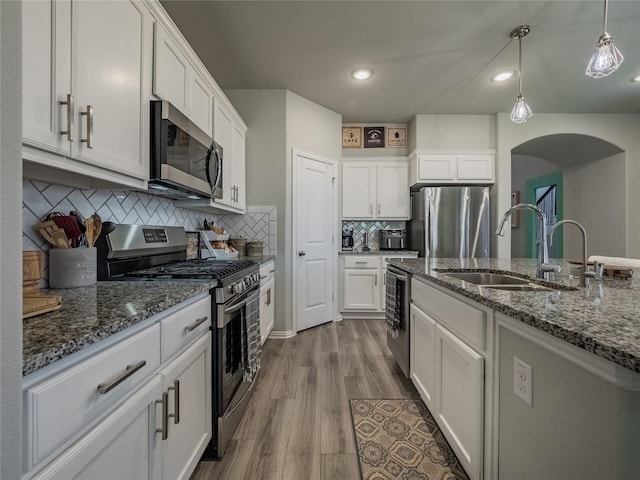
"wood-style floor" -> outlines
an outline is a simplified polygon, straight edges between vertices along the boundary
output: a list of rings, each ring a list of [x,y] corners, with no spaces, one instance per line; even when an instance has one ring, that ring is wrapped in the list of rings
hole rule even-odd
[[[410,382],[400,371],[386,346],[386,334],[383,320],[345,320],[341,322],[327,324],[301,332],[294,338],[283,340],[269,339],[264,346],[261,372],[250,403],[227,451],[221,460],[200,462],[190,480],[359,480],[358,463],[348,401],[352,399],[417,398],[418,394]]]

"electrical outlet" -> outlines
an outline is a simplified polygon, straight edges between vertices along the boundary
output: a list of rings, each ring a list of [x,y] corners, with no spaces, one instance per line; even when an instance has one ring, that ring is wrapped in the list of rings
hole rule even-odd
[[[532,367],[524,362],[519,358],[514,356],[514,370],[513,387],[514,393],[524,401],[527,405],[532,406]]]

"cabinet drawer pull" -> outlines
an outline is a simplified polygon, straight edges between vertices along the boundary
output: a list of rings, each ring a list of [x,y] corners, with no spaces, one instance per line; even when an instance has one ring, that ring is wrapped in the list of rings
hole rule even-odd
[[[271,288],[267,290],[267,300],[266,305],[269,306],[270,306],[271,302]]]
[[[87,148],[93,149],[93,119],[94,113],[92,105],[87,105],[87,108],[85,112],[81,112],[81,115],[87,115],[87,133],[86,138],[82,139],[81,138],[81,142],[87,144]]]
[[[168,392],[163,392],[161,400],[156,400],[155,403],[158,404],[158,403],[162,404],[162,421],[161,428],[155,430],[156,433],[162,433],[162,440],[166,440],[168,437]]]
[[[178,424],[180,421],[180,384],[179,380],[175,380],[173,386],[168,388],[168,391],[174,391],[174,414],[167,414],[167,418],[174,418],[174,424]]]
[[[380,215],[380,210],[381,212],[380,205],[380,204],[377,204],[377,214]]]
[[[187,326],[183,329],[187,332],[190,332],[194,330],[203,323],[208,320],[208,316],[204,316],[197,319],[191,324]]]
[[[66,94],[66,101],[59,101],[59,105],[66,105],[66,112],[67,116],[66,121],[66,130],[61,130],[59,134],[66,135],[69,142],[73,142],[74,117],[73,98],[72,94]]]
[[[106,382],[98,385],[97,389],[100,394],[106,394],[121,383],[138,371],[143,368],[147,364],[146,360],[139,361],[139,363],[127,366],[124,372],[113,377]]]
[[[369,262],[363,261],[356,261],[355,264],[360,265],[362,264],[365,265]]]

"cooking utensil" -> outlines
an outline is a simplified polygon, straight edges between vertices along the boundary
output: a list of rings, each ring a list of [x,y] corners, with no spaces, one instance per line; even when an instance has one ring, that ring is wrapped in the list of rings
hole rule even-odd
[[[93,247],[96,239],[94,232],[94,221],[93,217],[88,217],[84,222],[86,228],[85,235],[88,247]]]
[[[113,232],[116,228],[116,224],[112,222],[104,222],[102,225],[102,229],[100,232],[100,236],[108,235],[109,233]]]
[[[41,222],[37,227],[39,232],[45,240],[53,246],[57,248],[70,248],[69,240],[67,236],[63,230],[58,227],[54,221],[48,220],[49,221]]]
[[[87,231],[86,227],[85,222],[81,215],[75,210],[71,210],[73,211],[70,211],[69,215],[75,218],[81,231],[83,234]]]
[[[95,211],[91,218],[93,219],[93,243],[88,246],[92,247],[95,242],[100,235],[102,230],[102,222],[101,217]],[[115,223],[114,225],[113,229],[114,227],[115,229]]]
[[[72,249],[78,247],[82,237],[82,233],[75,218],[71,216],[63,215],[56,215],[51,217],[52,221],[59,227],[63,229],[67,237],[70,241]]]

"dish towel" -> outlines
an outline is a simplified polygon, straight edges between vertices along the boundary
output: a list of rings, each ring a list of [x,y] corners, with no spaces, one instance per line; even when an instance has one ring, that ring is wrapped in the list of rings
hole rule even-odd
[[[394,339],[398,337],[398,332],[401,327],[401,306],[402,300],[401,296],[402,292],[399,286],[395,275],[386,275],[386,302],[385,313],[386,327],[387,331]]]
[[[262,345],[260,331],[259,305],[260,297],[258,292],[251,297],[247,299],[245,314],[243,325],[243,332],[242,339],[244,344],[243,349],[244,358],[243,359],[243,381],[250,382],[261,367],[261,357]]]

